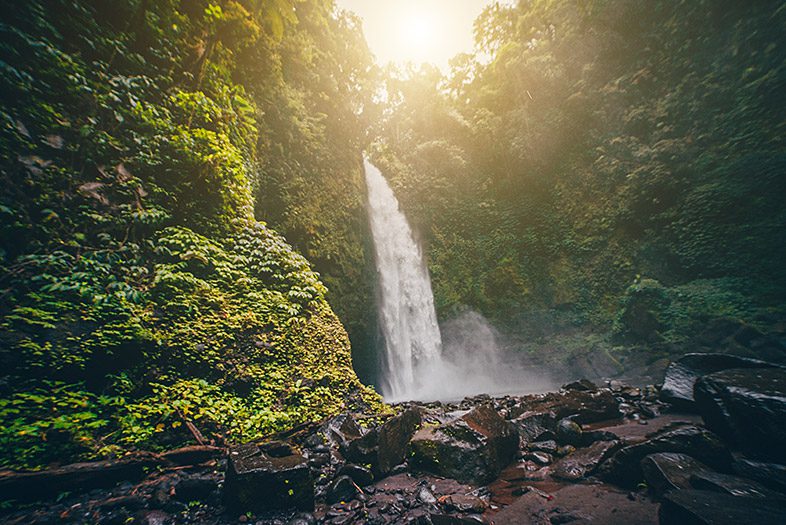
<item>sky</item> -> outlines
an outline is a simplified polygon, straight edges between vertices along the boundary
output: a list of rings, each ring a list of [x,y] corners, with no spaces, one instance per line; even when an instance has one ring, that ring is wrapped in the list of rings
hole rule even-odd
[[[428,61],[446,71],[451,57],[463,52],[471,52],[473,48],[473,21],[492,0],[337,0],[338,7],[357,13],[363,21],[363,30],[370,49],[381,66],[391,61],[401,65],[410,61],[416,64]]]

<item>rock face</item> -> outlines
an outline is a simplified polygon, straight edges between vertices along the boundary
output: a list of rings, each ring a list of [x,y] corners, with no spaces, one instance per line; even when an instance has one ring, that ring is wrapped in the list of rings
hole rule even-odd
[[[552,468],[552,476],[558,479],[569,481],[578,481],[593,473],[596,468],[614,451],[620,446],[620,441],[599,441],[586,448],[580,449],[573,453],[559,460]]]
[[[694,387],[698,379],[703,376],[728,369],[739,368],[764,368],[777,367],[777,365],[758,360],[723,354],[709,354],[696,353],[687,354],[669,365],[666,371],[664,381],[660,395],[661,399],[683,409],[690,410],[695,409]]]
[[[606,480],[622,486],[631,487],[643,479],[643,474],[640,463],[643,458],[651,454],[662,452],[673,452],[687,454],[708,465],[723,470],[729,470],[732,460],[731,454],[717,436],[705,429],[691,424],[685,424],[677,426],[664,428],[643,442],[624,447],[620,450],[599,468],[599,474]]]
[[[786,500],[765,500],[748,498],[701,490],[680,490],[667,492],[659,511],[660,525],[725,525],[736,524],[781,525],[786,522]]]
[[[732,369],[702,377],[696,384],[695,391],[696,405],[708,427],[755,457],[770,459],[780,462],[786,462],[786,449],[782,446],[786,441],[786,370],[779,368],[767,369]]]
[[[410,463],[421,469],[462,482],[484,484],[496,478],[504,467],[513,460],[518,448],[518,436],[514,427],[500,417],[494,409],[486,405],[482,405],[473,409],[461,417],[440,425],[424,427],[415,434],[410,443],[411,451]]]
[[[409,441],[421,423],[421,413],[416,409],[409,409],[392,418],[380,426],[373,429],[361,437],[356,438],[350,441],[342,447],[342,452],[347,459],[356,463],[372,465],[375,476],[380,477],[386,475],[396,466],[404,461]]]
[[[224,501],[227,507],[239,513],[248,511],[261,512],[277,509],[295,508],[302,510],[312,510],[314,506],[314,486],[306,458],[296,453],[275,457],[263,451],[257,443],[250,443],[231,448],[229,452],[224,489]]]
[[[737,474],[744,477],[758,481],[767,487],[778,491],[782,493],[786,493],[786,465],[767,463],[738,458],[732,465],[732,470]]]

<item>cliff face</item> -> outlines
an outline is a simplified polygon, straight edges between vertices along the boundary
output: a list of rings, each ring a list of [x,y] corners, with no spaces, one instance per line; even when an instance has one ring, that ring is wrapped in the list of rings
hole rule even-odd
[[[168,447],[194,439],[193,430],[216,442],[251,439],[360,404],[377,403],[376,394],[362,386],[352,370],[349,342],[344,328],[325,300],[326,289],[307,261],[253,213],[259,192],[275,160],[270,135],[286,131],[270,129],[270,107],[298,108],[302,101],[282,65],[295,42],[312,36],[320,21],[353,30],[346,20],[331,16],[332,2],[313,2],[306,6],[286,2],[140,2],[27,2],[5,6],[0,32],[0,111],[3,123],[0,133],[0,258],[2,334],[0,385],[0,441],[5,452],[2,467],[24,467],[120,453],[124,449]],[[296,120],[311,107],[285,119],[283,127],[318,130],[319,125]],[[326,148],[326,135],[314,134],[308,144]]]

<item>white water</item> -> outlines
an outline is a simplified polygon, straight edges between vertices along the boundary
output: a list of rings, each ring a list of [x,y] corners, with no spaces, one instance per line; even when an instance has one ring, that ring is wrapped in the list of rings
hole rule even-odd
[[[384,340],[381,391],[388,402],[411,400],[456,400],[468,395],[483,393],[494,394],[519,393],[542,390],[550,382],[526,369],[516,352],[502,351],[497,333],[481,314],[468,310],[443,325],[444,345],[437,320],[429,275],[420,249],[391,189],[378,169],[366,160],[365,169],[369,201],[369,215],[375,249],[378,278],[378,315]]]
[[[378,316],[385,342],[382,358],[382,394],[389,401],[417,399],[429,383],[428,371],[434,369],[441,359],[442,343],[434,305],[429,275],[423,260],[421,251],[391,189],[379,170],[366,160],[365,170],[368,193],[370,223],[374,242],[378,277]]]

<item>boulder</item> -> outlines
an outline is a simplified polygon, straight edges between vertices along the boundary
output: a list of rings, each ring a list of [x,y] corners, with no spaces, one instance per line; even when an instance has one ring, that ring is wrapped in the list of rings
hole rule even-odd
[[[342,475],[333,480],[328,487],[326,498],[327,502],[330,504],[336,503],[342,501],[348,501],[352,499],[357,492],[352,479],[346,475]]]
[[[760,462],[742,458],[737,458],[732,465],[733,472],[746,478],[758,481],[768,488],[776,490],[782,493],[786,493],[786,465]]]
[[[708,353],[694,353],[685,355],[669,365],[666,371],[663,385],[660,394],[661,399],[672,404],[681,409],[690,410],[695,410],[694,389],[696,381],[702,376],[733,368],[763,368],[776,367],[776,365],[762,361],[732,355]]]
[[[697,381],[695,388],[695,399],[696,405],[707,427],[728,440],[753,457],[780,462],[786,461],[786,448],[782,447],[786,440],[786,370],[780,368],[750,369],[733,369],[708,375]]]
[[[487,405],[480,405],[467,413],[449,422],[432,426],[424,426],[415,434],[410,443],[411,455],[410,464],[427,471],[467,483],[485,484],[496,478],[505,466],[514,459],[518,448],[518,436],[515,428],[503,419],[494,409]]]
[[[754,481],[731,475],[719,473],[709,470],[704,470],[692,474],[690,478],[690,482],[693,488],[700,490],[708,490],[716,492],[721,492],[733,496],[737,496],[753,498],[778,498],[783,496]]]
[[[233,512],[241,513],[246,511],[261,512],[277,509],[287,509],[312,510],[314,505],[314,485],[306,458],[297,453],[279,457],[271,456],[263,451],[257,443],[251,443],[230,448],[228,456],[224,488],[224,503]]]
[[[580,379],[566,384],[561,387],[562,390],[569,391],[593,391],[597,390],[597,386],[592,382],[587,379]]]
[[[643,479],[643,474],[640,463],[643,458],[651,454],[662,452],[673,452],[687,454],[712,467],[722,470],[728,470],[732,460],[730,452],[715,434],[701,427],[690,424],[679,424],[667,427],[653,434],[645,441],[623,447],[598,469],[599,475],[605,480],[626,487],[631,487]]]
[[[580,449],[569,455],[559,460],[552,468],[552,476],[558,479],[569,481],[578,481],[592,474],[599,465],[612,453],[621,446],[620,441],[599,441],[586,448]]]
[[[362,466],[353,464],[347,464],[339,469],[338,474],[340,476],[344,475],[348,476],[358,485],[362,487],[372,484],[374,480],[374,476],[371,470]]]
[[[584,424],[619,418],[619,403],[608,389],[601,389],[596,391],[583,391],[571,390],[562,392],[523,396],[520,403],[511,409],[511,418],[517,419],[524,415],[531,414],[543,414],[551,412],[558,420],[569,416],[579,424]]]
[[[526,444],[535,441],[548,440],[553,439],[557,421],[556,415],[550,411],[542,412],[527,412],[520,415],[510,422],[516,427],[519,434],[522,446],[526,446]]]
[[[662,495],[670,490],[676,490],[691,489],[691,475],[704,472],[709,470],[706,466],[686,454],[667,452],[647,455],[640,462],[642,472],[648,486],[655,494]]]
[[[582,441],[582,427],[572,420],[567,418],[558,421],[556,429],[556,439],[559,444],[566,445],[580,446]]]
[[[664,525],[734,525],[745,524],[768,525],[781,525],[786,522],[786,500],[766,500],[733,496],[721,493],[691,489],[672,491],[665,494],[663,502],[659,510],[659,524]]]
[[[347,459],[353,462],[363,464],[370,464],[376,476],[381,477],[390,473],[394,467],[405,461],[408,442],[419,426],[422,420],[421,412],[415,408],[410,408],[363,435],[352,440],[342,447],[342,452]]]

